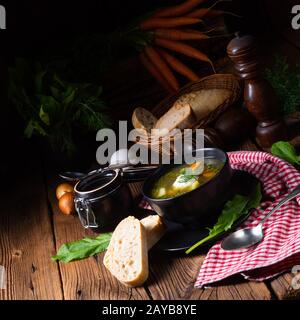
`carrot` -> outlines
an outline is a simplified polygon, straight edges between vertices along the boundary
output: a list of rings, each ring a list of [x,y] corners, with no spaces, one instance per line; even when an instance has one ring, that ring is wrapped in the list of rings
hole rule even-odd
[[[145,20],[140,23],[140,29],[143,30],[149,30],[159,28],[172,28],[181,26],[186,25],[191,25],[196,24],[201,22],[201,20],[196,18],[190,17],[186,17],[166,18],[152,18],[152,17]]]
[[[186,15],[188,17],[198,18],[209,17],[214,17],[222,15],[224,13],[226,13],[231,14],[230,12],[228,12],[220,10],[212,10],[218,3],[223,2],[230,1],[232,0],[219,0],[217,1],[209,7],[207,8],[200,8],[193,11]],[[236,15],[234,14],[232,12],[232,16],[233,15]]]
[[[200,162],[194,162],[194,163],[190,165],[190,168],[193,170],[197,169],[200,165]]]
[[[193,58],[210,63],[214,72],[215,72],[215,70],[212,62],[208,57],[207,55],[187,44],[177,41],[168,40],[164,39],[156,38],[154,40],[155,44],[161,47],[180,53],[190,57]]]
[[[179,84],[173,73],[167,64],[153,47],[149,46],[146,46],[144,50],[144,51],[146,55],[149,59],[156,67],[162,74],[163,76],[170,85],[174,90],[178,90],[179,88]]]
[[[205,16],[205,18],[212,18],[226,14],[236,17],[240,18],[243,17],[239,15],[232,12],[220,10],[210,10],[210,12],[209,10]]]
[[[241,16],[231,12],[227,11],[210,9],[208,8],[201,8],[197,10],[196,10],[189,15],[189,17],[198,18],[212,18],[226,14],[231,15],[237,17],[241,17]]]
[[[200,4],[205,0],[187,0],[181,4],[173,6],[160,9],[155,12],[153,16],[156,17],[171,17],[180,16],[187,13]]]
[[[192,81],[196,81],[200,79],[198,75],[193,72],[193,71],[180,61],[176,58],[162,49],[158,49],[158,50],[160,54],[172,68],[180,74],[184,76],[188,79]]]
[[[141,62],[151,75],[156,79],[159,84],[169,92],[172,93],[174,92],[173,88],[172,88],[159,71],[148,58],[143,51],[139,56],[139,58]]]
[[[198,9],[193,11],[186,16],[190,17],[197,18],[202,18],[208,14],[208,12],[212,9],[208,8],[200,8]]]
[[[174,29],[157,29],[154,31],[154,35],[159,38],[162,38],[172,40],[197,40],[208,39],[209,37],[205,34],[199,31],[193,30],[192,32],[184,30]]]

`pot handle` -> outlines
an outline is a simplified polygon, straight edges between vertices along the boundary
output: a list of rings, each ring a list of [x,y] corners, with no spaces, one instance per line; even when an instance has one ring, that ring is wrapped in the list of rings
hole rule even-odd
[[[80,199],[76,199],[78,200],[75,200],[75,207],[82,225],[85,228],[97,228],[99,227],[97,223],[96,224],[96,219],[93,211],[90,205],[89,201]]]

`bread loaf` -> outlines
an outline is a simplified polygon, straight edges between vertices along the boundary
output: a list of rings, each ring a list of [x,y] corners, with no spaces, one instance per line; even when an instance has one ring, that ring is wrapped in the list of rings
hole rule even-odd
[[[129,216],[118,224],[113,234],[103,261],[106,268],[120,281],[126,285],[131,286],[138,286],[143,284],[148,277],[148,253],[146,233],[144,226],[140,222],[139,220],[131,216]]]
[[[158,215],[153,215],[145,218],[140,221],[137,219],[131,216],[121,221],[114,231],[108,248],[103,260],[105,267],[121,282],[128,286],[140,286],[147,280],[149,271],[148,266],[148,251],[163,235],[165,231],[165,228],[161,219]]]
[[[151,215],[139,221],[142,223],[146,230],[147,242],[147,247],[149,251],[160,239],[161,239],[165,232],[165,226],[163,222],[161,217],[157,215]]]
[[[184,105],[189,104],[192,109],[198,121],[202,119],[217,108],[219,106],[225,102],[231,95],[231,91],[226,89],[220,89],[204,89],[182,95],[175,103],[174,105]]]
[[[176,103],[157,121],[154,127],[156,129],[160,129],[165,135],[165,131],[167,128],[167,132],[172,130],[176,128],[181,129],[185,129],[190,128],[195,124],[196,120],[196,118],[192,109],[190,105],[188,104],[180,104]]]
[[[132,115],[132,123],[135,129],[141,129],[145,130],[149,132],[155,125],[157,121],[156,117],[149,111],[143,108],[139,107],[135,109]]]

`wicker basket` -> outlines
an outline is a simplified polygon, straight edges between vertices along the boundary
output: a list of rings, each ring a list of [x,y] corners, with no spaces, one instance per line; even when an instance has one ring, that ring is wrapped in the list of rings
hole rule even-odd
[[[159,118],[170,109],[179,97],[185,94],[201,90],[202,89],[226,89],[231,91],[232,93],[228,99],[227,99],[212,112],[208,115],[193,125],[190,129],[206,128],[214,121],[230,106],[236,102],[240,95],[241,90],[240,87],[240,83],[237,77],[231,74],[216,74],[203,78],[196,82],[190,83],[183,87],[175,94],[166,98],[157,105],[151,112],[158,118]],[[171,155],[174,150],[173,146],[177,136],[172,136],[172,132],[168,135],[160,138],[154,141],[146,135],[141,137],[137,143],[150,147],[161,154],[168,152],[163,147],[166,141],[170,140],[171,146]]]

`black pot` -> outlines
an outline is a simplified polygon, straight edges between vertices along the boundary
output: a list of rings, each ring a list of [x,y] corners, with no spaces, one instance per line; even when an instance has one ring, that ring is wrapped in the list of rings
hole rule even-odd
[[[152,175],[145,181],[142,191],[143,195],[157,214],[170,221],[196,227],[203,226],[207,226],[215,222],[220,214],[221,211],[230,194],[230,183],[232,175],[232,171],[227,154],[222,150],[214,148],[203,149],[204,154],[204,158],[217,159],[223,161],[224,165],[220,171],[210,180],[193,191],[172,198],[160,199],[155,199],[150,196],[153,185],[163,174],[176,165],[163,165]]]
[[[101,172],[97,172],[88,176],[77,183],[74,188],[75,198],[74,196],[75,207],[83,227],[93,229],[97,231],[105,229],[112,229],[123,219],[129,215],[132,211],[132,207],[133,203],[132,196],[127,183],[131,182],[142,181],[157,169],[154,167],[129,167],[122,170],[118,169],[105,169]]]

